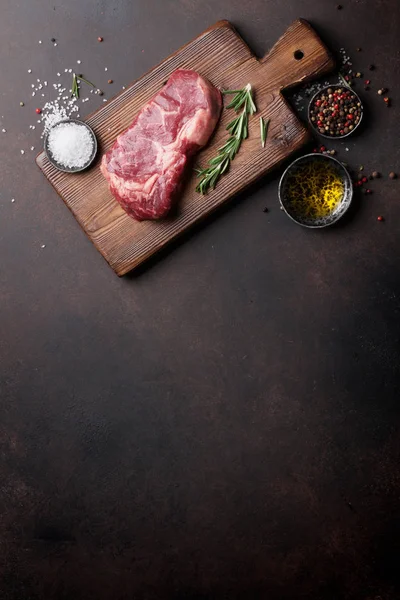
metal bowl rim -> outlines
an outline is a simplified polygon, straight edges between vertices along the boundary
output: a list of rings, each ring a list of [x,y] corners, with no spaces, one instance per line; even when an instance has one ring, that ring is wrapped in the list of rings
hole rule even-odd
[[[78,119],[68,118],[67,119],[63,119],[54,124],[45,135],[43,143],[44,149],[46,156],[53,166],[60,171],[67,173],[75,173],[83,171],[87,169],[93,162],[96,156],[98,148],[98,144],[96,135],[91,127],[84,121]],[[88,163],[82,167],[76,168],[67,168],[59,166],[51,155],[51,153],[47,151],[47,143],[48,137],[52,129],[53,129],[62,123],[76,123],[85,126],[90,132],[92,136],[94,143],[93,153]]]
[[[321,229],[332,225],[342,218],[349,208],[352,202],[354,189],[351,177],[345,166],[337,159],[331,156],[319,153],[310,153],[299,157],[290,163],[281,176],[278,187],[278,195],[280,204],[286,214],[292,221],[301,226],[311,229]],[[319,225],[313,225],[305,224],[295,219],[287,210],[282,200],[282,188],[283,182],[289,171],[295,164],[307,158],[315,160],[317,157],[330,160],[336,163],[344,172],[345,177],[347,177],[349,184],[349,199],[347,203],[347,206],[343,213],[337,216],[337,218],[327,223]]]

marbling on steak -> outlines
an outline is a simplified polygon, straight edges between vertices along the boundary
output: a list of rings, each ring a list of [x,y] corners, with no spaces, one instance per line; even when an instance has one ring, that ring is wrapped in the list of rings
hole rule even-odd
[[[102,158],[101,171],[109,183],[110,191],[128,214],[137,219],[156,219],[166,216],[178,191],[184,169],[189,157],[195,153],[208,142],[218,120],[222,105],[221,94],[212,84],[197,73],[190,70],[175,70],[164,87],[144,106],[128,129],[119,136],[113,146]]]

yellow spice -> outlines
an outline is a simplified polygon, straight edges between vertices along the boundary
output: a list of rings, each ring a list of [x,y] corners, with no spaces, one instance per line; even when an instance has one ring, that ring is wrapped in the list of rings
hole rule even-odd
[[[288,177],[286,192],[289,207],[294,214],[301,218],[309,218],[313,219],[326,217],[332,213],[340,203],[343,197],[344,191],[344,184],[342,179],[337,171],[334,167],[323,162],[313,161],[300,166],[295,172]]]

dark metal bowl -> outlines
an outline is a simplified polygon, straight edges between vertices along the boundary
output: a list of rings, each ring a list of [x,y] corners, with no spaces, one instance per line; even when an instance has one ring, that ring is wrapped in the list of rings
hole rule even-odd
[[[46,155],[48,159],[58,170],[69,173],[73,173],[80,172],[88,168],[92,163],[96,155],[97,151],[97,139],[95,134],[91,127],[86,123],[82,121],[75,119],[65,119],[55,124],[47,133],[44,138],[44,150]],[[60,125],[66,123],[75,123],[85,127],[89,132],[93,140],[93,151],[90,158],[84,166],[80,167],[66,167],[60,164],[55,160],[50,151],[48,145],[48,139],[50,132],[56,128]]]
[[[317,153],[313,153],[302,156],[291,163],[284,172],[279,183],[279,187],[278,192],[281,205],[287,216],[297,223],[305,227],[312,228],[324,228],[338,221],[345,213],[348,209],[351,203],[353,195],[353,187],[351,178],[348,172],[341,162],[331,156]],[[303,217],[293,211],[288,197],[286,187],[289,174],[290,175],[301,166],[310,161],[326,161],[331,163],[340,175],[344,184],[344,190],[343,197],[338,207],[331,213],[325,217],[312,219],[305,216]]]
[[[345,138],[353,134],[357,130],[360,125],[363,118],[364,111],[362,102],[360,98],[356,92],[351,88],[349,86],[336,84],[337,85],[329,85],[325,87],[316,93],[311,99],[309,103],[307,112],[308,120],[311,126],[316,133],[320,136],[324,137],[325,139],[336,140]],[[327,92],[328,89],[335,88],[346,88],[353,93],[358,102],[360,102],[360,111],[361,109],[360,119],[356,126],[350,131],[346,134],[334,136],[323,134],[319,130],[311,120],[311,116],[310,114],[311,108],[315,100],[317,100],[319,96]]]

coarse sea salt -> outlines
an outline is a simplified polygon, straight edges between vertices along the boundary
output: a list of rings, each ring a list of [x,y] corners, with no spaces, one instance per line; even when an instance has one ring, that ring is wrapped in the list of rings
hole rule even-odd
[[[82,168],[88,163],[92,155],[94,144],[91,134],[85,126],[74,123],[62,123],[50,130],[48,138],[48,148],[55,161],[62,166],[69,168]]]

